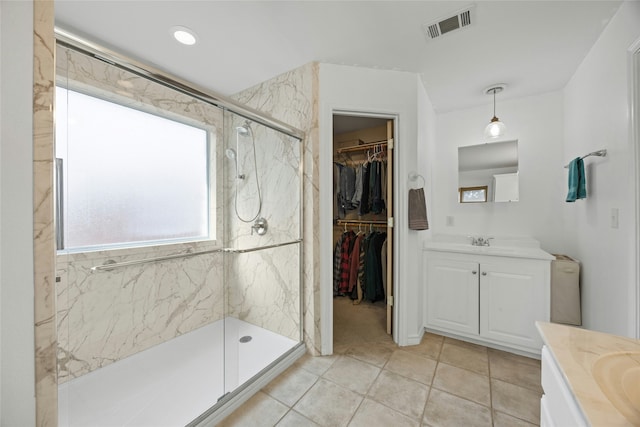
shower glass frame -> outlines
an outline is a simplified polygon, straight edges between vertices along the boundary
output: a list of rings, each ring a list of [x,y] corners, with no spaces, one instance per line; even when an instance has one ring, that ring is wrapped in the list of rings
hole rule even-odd
[[[235,389],[222,396],[212,407],[188,425],[197,425],[203,422],[208,423],[217,412],[224,412],[225,406],[232,407],[237,398],[247,394],[248,390],[277,371],[279,366],[291,359],[294,354],[302,354],[304,347],[303,305],[303,286],[304,270],[303,235],[304,165],[303,132],[282,122],[265,116],[260,113],[179,78],[136,61],[56,27],[56,43],[62,46],[103,61],[136,75],[204,102],[222,110],[223,118],[223,140],[228,139],[227,113],[258,124],[291,137],[299,142],[299,165],[298,169],[299,201],[298,238],[289,242],[281,242],[262,248],[221,248],[224,257],[253,250],[271,249],[282,246],[295,245],[298,249],[298,290],[299,294],[298,309],[298,339],[296,345],[253,377]],[[224,156],[224,147],[216,154]]]

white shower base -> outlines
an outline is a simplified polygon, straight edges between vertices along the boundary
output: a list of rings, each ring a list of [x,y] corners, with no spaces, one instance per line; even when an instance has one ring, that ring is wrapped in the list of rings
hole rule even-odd
[[[193,331],[65,383],[58,387],[59,426],[79,427],[122,426],[184,426],[214,405],[225,392],[232,391],[296,345],[296,341],[234,318],[227,318]],[[253,337],[248,343],[240,343],[239,339],[244,336]],[[227,360],[226,374],[224,364]]]

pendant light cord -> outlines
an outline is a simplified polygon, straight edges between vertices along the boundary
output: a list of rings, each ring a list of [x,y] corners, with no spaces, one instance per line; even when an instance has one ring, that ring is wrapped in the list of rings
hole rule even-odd
[[[494,87],[493,92],[493,100],[494,112],[493,116],[495,119],[496,115],[496,90]]]

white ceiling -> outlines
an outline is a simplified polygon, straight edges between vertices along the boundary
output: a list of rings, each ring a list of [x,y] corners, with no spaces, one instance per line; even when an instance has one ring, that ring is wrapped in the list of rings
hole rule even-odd
[[[464,1],[206,1],[133,1],[55,0],[57,25],[224,95],[229,95],[312,61],[419,73],[436,111],[443,112],[492,103],[492,97],[483,94],[483,89],[495,83],[505,83],[509,86],[496,99],[517,98],[560,89],[565,85],[620,5],[620,1]],[[446,16],[475,3],[475,23],[470,27],[428,42],[422,31],[422,25]],[[197,32],[199,42],[194,46],[181,46],[171,38],[169,28],[177,25],[185,26]]]

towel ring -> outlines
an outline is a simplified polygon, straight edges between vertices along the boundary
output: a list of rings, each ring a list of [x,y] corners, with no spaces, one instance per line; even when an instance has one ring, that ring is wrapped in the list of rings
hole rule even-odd
[[[416,172],[410,172],[408,176],[409,181],[417,181],[417,180],[419,177],[422,181],[422,187],[423,189],[426,185],[426,182],[424,177]]]

